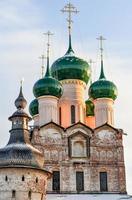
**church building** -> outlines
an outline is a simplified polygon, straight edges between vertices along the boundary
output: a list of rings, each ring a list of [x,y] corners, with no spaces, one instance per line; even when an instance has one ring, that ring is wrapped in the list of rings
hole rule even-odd
[[[47,64],[47,70],[45,75],[34,84],[33,91],[35,98],[31,103],[29,107],[30,114],[33,116],[34,124],[31,133],[31,141],[34,146],[41,151],[45,159],[45,166],[48,171],[52,171],[53,174],[52,179],[49,179],[47,193],[100,193],[104,192],[109,193],[126,193],[125,167],[124,163],[123,140],[123,130],[115,127],[114,122],[114,104],[118,94],[116,85],[106,78],[104,71],[103,46],[104,37],[99,36],[101,57],[100,62],[100,74],[98,80],[92,83],[91,82],[91,66],[82,58],[77,57],[72,46],[71,25],[72,23],[71,14],[78,12],[74,6],[69,3],[64,7],[63,12],[68,12],[69,16],[68,18],[69,42],[68,49],[65,54],[54,62],[50,68],[49,63],[49,38],[51,34],[50,32],[47,33],[48,37]],[[88,100],[85,99],[85,95],[87,92],[89,96]],[[88,91],[87,89],[87,85],[89,85]]]
[[[10,131],[10,138],[8,143],[4,148],[0,149],[0,200],[71,200],[70,197],[65,198],[65,195],[77,195],[72,200],[83,199],[83,196],[90,200],[86,195],[97,194],[104,194],[108,195],[113,194],[127,194],[126,187],[123,141],[124,133],[122,129],[116,128],[114,121],[114,104],[118,94],[116,85],[105,76],[105,68],[103,54],[103,43],[104,39],[101,35],[98,39],[100,43],[100,72],[99,77],[94,83],[92,80],[92,72],[90,64],[82,58],[78,57],[74,51],[72,44],[72,36],[71,32],[72,24],[72,14],[78,13],[77,9],[69,2],[62,10],[63,13],[68,13],[68,21],[69,39],[67,51],[50,66],[50,36],[53,34],[49,31],[45,34],[48,36],[47,49],[47,65],[46,72],[41,79],[37,80],[33,87],[34,100],[29,104],[29,111],[32,118],[25,112],[27,102],[23,95],[22,84],[20,88],[20,92],[18,97],[15,101],[16,111],[9,119],[12,123],[12,127]],[[33,126],[29,128],[28,122],[33,120]],[[84,98],[88,93],[88,99]],[[104,200],[109,199],[107,195]],[[62,195],[60,199],[57,195]],[[46,191],[48,194],[46,199]]]

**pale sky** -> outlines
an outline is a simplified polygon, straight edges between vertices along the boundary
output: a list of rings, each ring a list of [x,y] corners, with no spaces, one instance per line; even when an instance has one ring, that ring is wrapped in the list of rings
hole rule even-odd
[[[51,47],[52,45],[50,64],[57,58],[65,54],[68,44],[67,28],[66,19],[66,15],[61,13],[60,11],[68,1],[65,0],[0,0],[0,78],[1,82],[0,87],[1,95],[0,118],[1,126],[0,145],[3,146],[8,142],[9,136],[9,130],[12,124],[8,121],[8,117],[15,111],[14,101],[17,96],[19,91],[20,81],[23,76],[25,80],[24,85],[24,94],[29,104],[33,98],[32,88],[37,79],[41,77],[41,62],[38,58],[42,53],[43,51],[46,52],[46,41],[43,33],[49,30],[54,33],[51,42]],[[132,78],[132,10],[132,0],[70,0],[78,9],[80,11],[78,15],[73,17],[74,22],[73,27],[72,42],[76,55],[87,60],[92,59],[96,62],[93,67],[93,80],[98,79],[100,67],[99,62],[99,47],[98,42],[96,39],[99,35],[103,35],[106,39],[104,46],[104,61],[105,73],[108,79],[113,81],[117,85],[119,93],[118,98],[115,103],[115,127],[124,129],[122,130],[129,135],[124,137],[124,145],[126,166],[127,184],[127,190],[129,194],[132,194],[132,152],[131,154],[132,136],[131,130],[132,126],[132,110],[131,106],[132,92],[131,86]]]

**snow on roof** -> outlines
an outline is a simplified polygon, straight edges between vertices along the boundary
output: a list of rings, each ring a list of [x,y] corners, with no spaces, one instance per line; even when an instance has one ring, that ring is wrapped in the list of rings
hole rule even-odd
[[[47,194],[47,200],[124,200],[129,199],[131,200],[132,198],[132,196],[126,195],[110,194],[75,194],[77,195],[69,194]]]

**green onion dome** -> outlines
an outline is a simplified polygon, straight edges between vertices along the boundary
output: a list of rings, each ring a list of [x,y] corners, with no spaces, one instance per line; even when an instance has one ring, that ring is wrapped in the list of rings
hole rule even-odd
[[[86,107],[86,116],[94,116],[94,105],[91,99],[87,99],[89,100],[85,101]]]
[[[29,108],[29,112],[31,116],[35,116],[35,115],[39,114],[38,108],[39,104],[38,106],[38,101],[39,100],[35,99],[30,103]]]
[[[54,96],[56,97],[59,98],[63,95],[62,94],[63,91],[61,83],[56,79],[52,77],[49,69],[49,61],[47,61],[47,71],[45,77],[37,81],[34,86],[33,89],[34,96],[37,98],[41,96],[47,96],[45,95]]]
[[[93,99],[104,98],[109,98],[115,100],[117,97],[118,92],[117,89],[116,85],[113,82],[106,80],[103,69],[103,61],[101,64],[101,72],[99,80],[95,82],[90,86],[89,91],[89,97]]]
[[[67,79],[78,79],[83,81],[87,84],[90,78],[91,74],[91,70],[89,64],[84,60],[75,56],[74,52],[71,45],[71,35],[69,38],[69,47],[67,53],[62,57],[58,59],[52,64],[51,69],[52,76],[58,79],[59,81]]]

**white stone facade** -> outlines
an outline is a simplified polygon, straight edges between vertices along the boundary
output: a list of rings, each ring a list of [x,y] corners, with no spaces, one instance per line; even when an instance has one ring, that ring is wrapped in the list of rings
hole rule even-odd
[[[96,127],[100,126],[105,123],[107,123],[113,126],[114,126],[114,110],[113,105],[114,107],[114,101],[112,99],[108,98],[101,98],[94,100],[95,110],[95,121]]]

